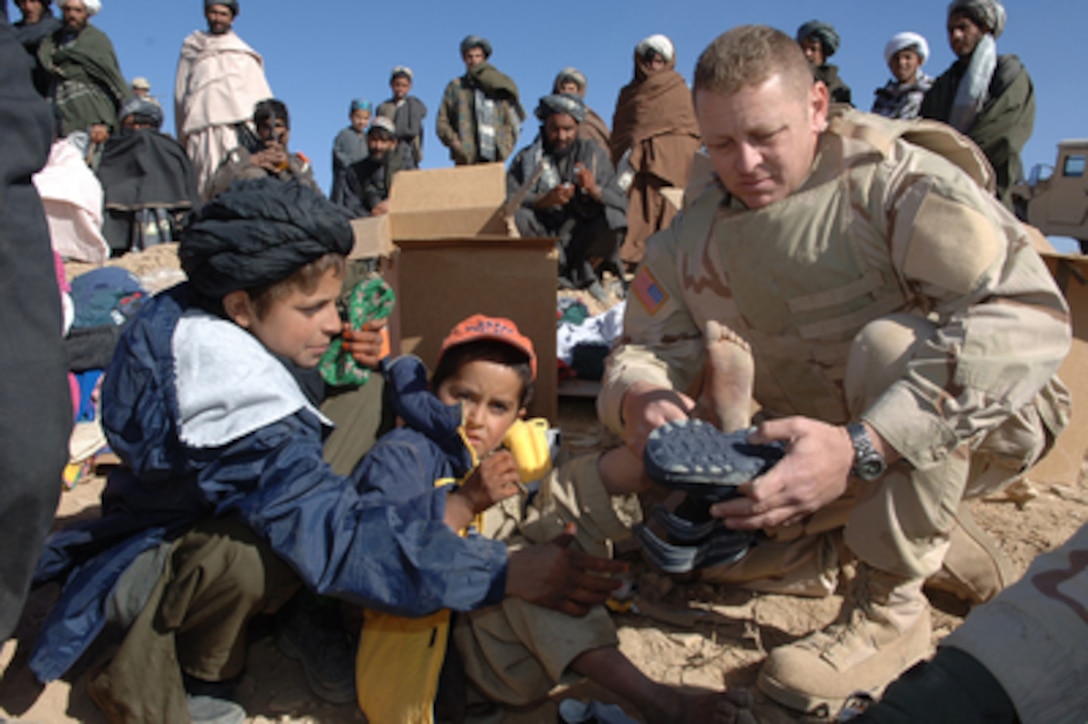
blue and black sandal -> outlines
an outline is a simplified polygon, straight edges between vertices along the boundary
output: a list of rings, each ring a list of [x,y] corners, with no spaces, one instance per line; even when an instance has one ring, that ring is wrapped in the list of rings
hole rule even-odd
[[[654,522],[667,538],[662,538],[646,526],[638,526],[633,530],[645,555],[652,564],[668,573],[685,573],[695,569],[734,562],[741,559],[757,541],[757,533],[727,529],[709,514],[710,505],[738,496],[736,487],[763,474],[783,457],[786,449],[782,443],[755,445],[748,442],[749,430],[726,433],[698,419],[666,423],[654,431],[648,439],[644,455],[644,467],[651,480],[665,487],[686,492],[687,498],[672,513],[657,505],[650,514]]]
[[[698,568],[703,568],[736,562],[745,556],[755,543],[756,534],[746,531],[733,531],[717,523],[705,538],[692,543],[676,544],[663,540],[646,526],[639,524],[632,529],[646,558],[656,567],[667,573],[673,574],[686,573]]]
[[[654,430],[648,438],[644,453],[645,472],[653,482],[668,488],[682,490],[708,502],[717,502],[735,497],[737,486],[763,474],[782,458],[785,453],[784,444],[777,442],[758,446],[748,442],[749,430],[724,433],[712,425],[699,420],[684,420],[666,423]]]

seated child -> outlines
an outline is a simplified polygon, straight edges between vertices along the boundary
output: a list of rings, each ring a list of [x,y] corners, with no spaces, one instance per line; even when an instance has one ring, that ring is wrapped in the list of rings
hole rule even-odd
[[[102,497],[102,517],[53,534],[35,575],[39,583],[67,575],[62,595],[44,625],[29,665],[42,682],[58,678],[92,645],[107,623],[125,633],[118,652],[88,687],[111,721],[241,721],[245,714],[228,690],[245,665],[247,621],[259,613],[276,611],[300,586],[364,606],[413,617],[446,608],[462,611],[499,602],[505,595],[522,596],[553,606],[568,600],[599,602],[619,583],[597,574],[619,570],[613,562],[573,556],[552,543],[511,555],[501,542],[457,536],[443,521],[444,499],[425,511],[411,505],[370,505],[361,499],[351,478],[335,475],[321,457],[327,422],[302,391],[290,368],[313,368],[343,326],[334,304],[341,292],[344,258],[354,243],[348,219],[316,191],[300,183],[265,179],[241,182],[203,208],[182,238],[179,253],[189,281],[151,299],[128,325],[106,374],[102,394],[102,421],[110,444],[126,465],[111,476]],[[376,365],[380,336],[352,335],[350,347],[359,360]],[[471,499],[470,508],[491,503],[486,493],[468,486],[450,500]]]
[[[505,434],[524,413],[532,392],[537,363],[532,344],[510,320],[476,315],[459,323],[444,341],[428,392],[425,369],[417,357],[404,357],[382,364],[395,413],[407,424],[381,438],[358,468],[359,496],[369,502],[402,505],[414,499],[432,501],[433,517],[439,519],[439,503],[446,500],[444,519],[455,531],[467,526],[484,503],[469,503],[467,494],[455,510],[447,483],[459,479],[501,502],[487,510],[470,540],[482,534],[515,550],[539,541],[551,540],[574,527],[573,547],[595,555],[609,555],[610,541],[626,538],[639,513],[633,494],[644,486],[642,478],[602,480],[597,456],[579,458],[546,476],[534,491],[521,486],[513,454],[501,448]],[[614,625],[603,606],[586,601],[554,611],[507,598],[500,603],[456,617],[452,635],[470,682],[486,699],[505,705],[522,706],[541,701],[567,672],[586,677],[634,704],[648,722],[731,721],[745,698],[733,693],[689,695],[650,680],[620,651]],[[379,615],[364,622],[357,670],[360,704],[371,721],[432,722],[431,701],[419,702],[418,691],[433,697],[438,671],[434,663],[416,667],[417,677],[401,677],[391,666],[388,651],[405,651],[410,642],[403,628]],[[445,633],[446,623],[439,619],[423,638],[425,643]],[[383,636],[397,643],[376,641]]]

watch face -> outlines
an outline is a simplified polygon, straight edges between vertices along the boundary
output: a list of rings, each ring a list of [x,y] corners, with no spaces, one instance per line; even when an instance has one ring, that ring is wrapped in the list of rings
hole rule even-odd
[[[885,466],[883,462],[879,459],[871,459],[858,460],[857,467],[858,476],[866,480],[872,480],[879,476],[883,473]]]

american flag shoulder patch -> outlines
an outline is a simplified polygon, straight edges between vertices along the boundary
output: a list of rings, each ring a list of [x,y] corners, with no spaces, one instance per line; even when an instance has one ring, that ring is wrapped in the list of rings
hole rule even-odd
[[[668,301],[669,297],[668,293],[664,291],[647,268],[643,267],[638,270],[631,286],[636,297],[649,314],[653,315]]]

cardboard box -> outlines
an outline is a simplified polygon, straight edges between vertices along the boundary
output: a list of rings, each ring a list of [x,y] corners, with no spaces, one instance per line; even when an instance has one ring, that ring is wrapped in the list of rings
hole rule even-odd
[[[538,376],[528,414],[556,422],[558,412],[556,350],[556,300],[558,256],[554,239],[510,238],[502,209],[505,199],[505,169],[501,163],[475,166],[401,172],[396,175],[390,194],[390,214],[381,217],[352,221],[356,242],[351,258],[388,256],[385,275],[397,294],[397,305],[390,323],[393,350],[399,354],[415,354],[431,367],[447,332],[462,319],[476,313],[510,318],[533,342],[538,358]]]
[[[504,164],[494,163],[441,169],[401,171],[395,175],[389,198],[390,213],[382,216],[357,219],[352,222],[355,244],[349,258],[369,258],[392,255],[396,241],[407,239],[429,239],[439,237],[473,237],[481,235],[509,236],[502,209],[506,193]]]
[[[1058,439],[1052,451],[1028,472],[1027,477],[1036,482],[1055,484],[1075,485],[1078,481],[1088,443],[1088,375],[1084,374],[1088,366],[1088,257],[1077,254],[1060,254],[1052,250],[1040,251],[1068,302],[1072,316],[1073,338],[1071,350],[1059,370],[1059,376],[1072,393],[1073,409],[1070,424]]]

